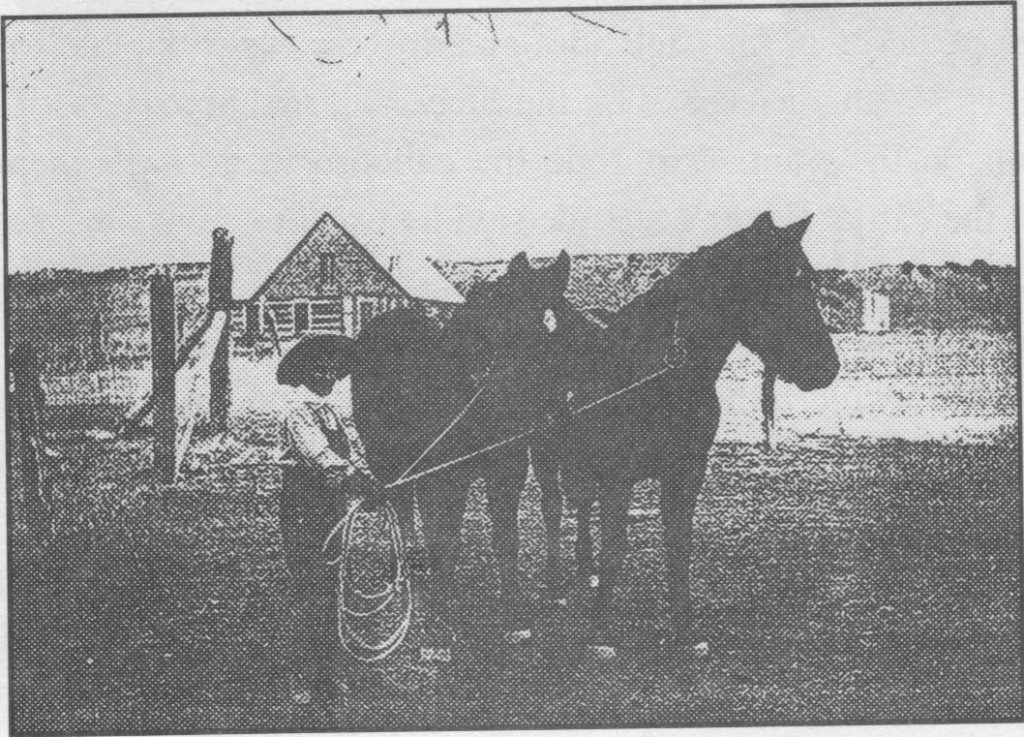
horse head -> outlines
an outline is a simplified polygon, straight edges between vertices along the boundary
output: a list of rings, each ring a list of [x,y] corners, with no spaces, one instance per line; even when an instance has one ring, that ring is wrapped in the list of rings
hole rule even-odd
[[[830,334],[818,308],[816,296],[815,273],[802,248],[802,238],[810,223],[812,216],[783,227],[774,225],[770,213],[764,212],[744,231],[745,255],[739,259],[741,271],[740,288],[737,299],[740,342],[760,357],[768,370],[805,392],[830,386],[838,374],[840,365]]]
[[[528,343],[558,330],[559,321],[571,308],[565,297],[570,271],[570,256],[563,250],[550,266],[535,268],[531,267],[524,252],[520,252],[510,261],[506,274],[494,281],[483,295],[480,303],[490,318],[489,324],[499,345],[514,345],[524,341]],[[468,301],[472,303],[477,297],[471,292]]]
[[[576,321],[575,311],[565,297],[570,271],[570,256],[563,251],[550,265],[535,268],[530,265],[524,252],[511,259],[506,273],[494,280],[478,283],[469,292],[449,323],[449,355],[462,364],[461,374],[481,380],[488,375],[488,398],[480,398],[486,404],[507,402],[522,422],[535,421],[549,414],[557,399],[568,326]]]
[[[466,296],[466,303],[460,307],[453,319],[453,325],[457,326],[464,351],[477,357],[477,361],[502,363],[525,360],[546,349],[561,335],[560,326],[573,309],[565,297],[570,268],[570,256],[563,250],[550,266],[531,268],[524,251],[511,260],[505,274],[492,281],[477,283]],[[473,343],[467,351],[465,342],[468,338]]]

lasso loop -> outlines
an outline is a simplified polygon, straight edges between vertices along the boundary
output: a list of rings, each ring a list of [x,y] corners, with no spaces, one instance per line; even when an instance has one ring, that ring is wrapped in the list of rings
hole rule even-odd
[[[363,662],[378,661],[388,656],[401,645],[408,631],[412,617],[412,599],[409,579],[405,569],[404,550],[400,526],[394,509],[390,502],[384,502],[381,506],[388,527],[392,559],[395,563],[395,578],[382,591],[369,594],[363,592],[348,583],[348,557],[352,547],[352,538],[356,519],[360,512],[364,500],[360,499],[354,503],[339,523],[331,531],[322,545],[324,552],[336,534],[341,533],[341,551],[337,557],[329,561],[327,565],[338,565],[338,597],[339,637],[345,650],[353,657]],[[353,629],[349,619],[362,620],[380,613],[395,600],[396,595],[405,598],[400,620],[392,632],[380,642],[369,642]],[[371,609],[355,609],[350,606],[349,596],[356,600],[366,602],[376,602]]]

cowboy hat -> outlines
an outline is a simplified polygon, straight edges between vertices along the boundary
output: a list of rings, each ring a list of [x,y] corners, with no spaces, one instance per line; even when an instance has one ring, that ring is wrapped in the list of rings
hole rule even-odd
[[[307,337],[288,351],[279,363],[276,376],[279,384],[296,387],[307,384],[317,375],[325,375],[340,380],[351,374],[358,362],[358,354],[355,340],[342,335],[316,335]]]

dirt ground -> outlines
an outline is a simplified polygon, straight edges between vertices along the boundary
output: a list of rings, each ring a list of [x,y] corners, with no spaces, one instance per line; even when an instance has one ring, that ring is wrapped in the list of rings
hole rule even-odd
[[[420,606],[405,645],[383,664],[349,671],[350,692],[321,707],[290,704],[277,636],[284,610],[286,581],[278,529],[277,417],[249,412],[235,419],[227,441],[199,441],[182,483],[173,489],[154,489],[149,482],[150,449],[147,438],[100,443],[69,437],[49,474],[59,510],[56,540],[43,547],[26,531],[15,472],[9,529],[12,727],[18,732],[124,733],[501,727],[972,721],[1021,719],[1020,450],[1015,430],[972,444],[818,436],[796,439],[769,456],[750,444],[721,443],[715,448],[698,510],[693,578],[697,640],[707,642],[707,654],[666,652],[659,644],[668,620],[657,484],[641,484],[633,490],[632,550],[615,606],[627,643],[619,660],[598,663],[581,656],[587,617],[584,597],[576,595],[566,610],[538,609],[535,643],[517,650],[497,643],[500,609],[487,512],[479,485],[473,488],[463,530],[458,647],[449,666],[424,666],[417,658],[425,623]],[[545,547],[537,487],[529,480],[522,499],[520,569],[527,595],[537,596]],[[571,575],[575,521],[569,516],[563,521],[561,554]]]

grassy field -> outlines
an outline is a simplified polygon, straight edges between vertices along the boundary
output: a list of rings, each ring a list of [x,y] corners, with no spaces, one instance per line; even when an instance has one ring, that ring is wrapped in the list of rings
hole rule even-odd
[[[697,638],[708,643],[707,657],[674,658],[657,647],[668,621],[657,484],[641,484],[634,491],[631,555],[615,608],[629,645],[619,660],[602,664],[581,657],[580,638],[587,620],[581,599],[564,611],[539,610],[536,643],[520,650],[494,644],[500,613],[488,518],[479,486],[473,488],[462,534],[460,644],[450,667],[425,667],[416,660],[425,625],[418,613],[405,645],[383,665],[357,671],[351,680],[366,683],[324,709],[290,705],[276,637],[285,605],[285,577],[278,530],[277,417],[248,411],[235,419],[227,442],[200,441],[185,480],[174,490],[150,486],[148,440],[119,440],[103,446],[69,437],[50,476],[60,511],[55,542],[44,548],[30,538],[15,494],[10,525],[12,719],[17,732],[112,733],[440,728],[989,720],[1021,718],[1020,601],[1020,449],[1012,432],[975,444],[817,437],[789,444],[770,456],[742,442],[716,445],[698,511],[693,579]],[[538,490],[530,481],[522,498],[520,568],[527,593],[537,595],[544,547]],[[565,519],[561,547],[568,569],[575,522]]]

